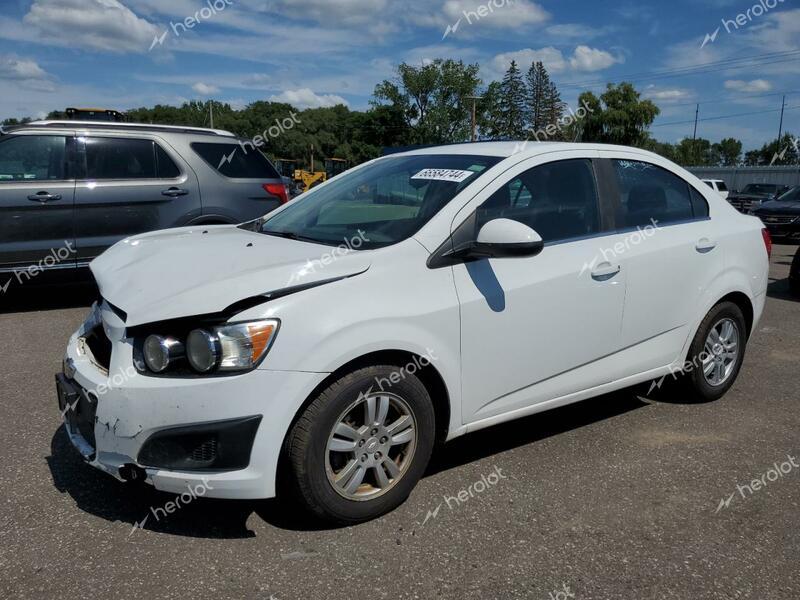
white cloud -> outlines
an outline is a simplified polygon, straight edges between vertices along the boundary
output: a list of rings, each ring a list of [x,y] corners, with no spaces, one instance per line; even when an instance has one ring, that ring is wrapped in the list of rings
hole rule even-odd
[[[43,69],[32,59],[24,58],[11,54],[4,55],[0,54],[0,82],[8,86],[12,85],[37,91],[51,92],[55,90],[55,86],[50,75]]]
[[[613,27],[608,26],[600,28],[594,28],[587,25],[575,23],[567,23],[548,26],[545,31],[556,38],[567,39],[578,39],[583,41],[609,34],[614,31]]]
[[[192,85],[192,90],[201,95],[205,95],[205,96],[217,93],[220,91],[220,88],[214,85],[203,83],[205,82],[198,82]]]
[[[669,103],[687,99],[693,96],[692,92],[683,89],[675,88],[666,88],[662,89],[658,88],[654,85],[650,85],[644,90],[643,97],[665,103]]]
[[[271,9],[293,19],[310,19],[329,26],[334,25],[348,26],[363,25],[379,28],[395,13],[389,5],[389,0],[337,0],[333,2],[329,0],[276,0],[269,5]]]
[[[533,62],[542,62],[550,73],[561,73],[569,71],[578,71],[587,72],[603,70],[617,63],[625,62],[623,58],[614,56],[609,52],[585,46],[578,46],[571,56],[567,57],[559,50],[551,46],[539,49],[523,49],[518,51],[505,53],[495,56],[492,62],[492,67],[497,74],[506,70],[512,60],[516,61],[523,71]]]
[[[442,13],[445,23],[454,24],[462,18],[461,27],[467,26],[504,28],[509,27],[517,28],[532,25],[536,25],[546,22],[550,17],[549,13],[537,4],[528,0],[497,0],[488,3],[477,0],[447,0],[442,9]],[[423,10],[430,10],[428,3],[419,7]]]
[[[347,105],[347,101],[339,95],[318,95],[308,88],[302,88],[295,90],[287,90],[277,95],[270,96],[269,100],[275,102],[284,102],[301,109],[309,108],[332,107],[340,104]]]
[[[770,91],[772,89],[772,85],[769,81],[762,79],[755,79],[750,81],[740,80],[727,80],[723,83],[726,89],[741,92],[745,92],[749,93]]]
[[[128,8],[116,0],[35,0],[23,20],[25,25],[33,29],[28,38],[51,45],[65,46],[80,49],[90,48],[110,52],[146,52],[158,30],[156,26],[137,16]]]

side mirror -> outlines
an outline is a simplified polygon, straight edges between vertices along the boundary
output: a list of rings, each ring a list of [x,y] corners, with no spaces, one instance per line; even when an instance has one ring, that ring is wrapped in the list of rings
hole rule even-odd
[[[530,257],[538,255],[545,248],[541,237],[536,231],[524,224],[514,220],[503,218],[498,218],[490,221],[483,225],[471,247],[467,252],[467,256],[471,258],[499,258]]]

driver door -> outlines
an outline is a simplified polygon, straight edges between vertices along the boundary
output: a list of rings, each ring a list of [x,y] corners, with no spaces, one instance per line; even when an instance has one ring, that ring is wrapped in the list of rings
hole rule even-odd
[[[613,381],[619,371],[610,357],[620,349],[621,329],[627,277],[614,257],[601,251],[617,242],[601,206],[592,160],[561,152],[561,160],[535,158],[515,166],[467,205],[454,220],[454,230],[475,212],[476,234],[482,224],[499,217],[517,220],[535,229],[546,243],[540,255],[526,258],[484,259],[452,267],[461,308],[463,422],[475,423]]]

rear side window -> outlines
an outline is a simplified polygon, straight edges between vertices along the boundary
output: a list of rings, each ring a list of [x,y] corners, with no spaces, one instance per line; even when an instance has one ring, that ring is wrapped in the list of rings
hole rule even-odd
[[[688,183],[679,177],[658,166],[639,161],[613,160],[619,188],[620,195],[616,221],[618,229],[668,224],[694,219],[693,204]]]
[[[93,180],[113,180],[156,179],[156,162],[153,141],[140,139],[112,138],[85,138],[87,178]]]
[[[267,179],[280,179],[278,172],[260,151],[252,148],[248,149],[238,144],[202,143],[192,143],[191,147],[205,162],[222,175],[230,178]]]
[[[717,189],[720,191],[728,191],[728,189],[724,181],[720,181],[718,182],[717,183]]]
[[[20,135],[7,138],[0,143],[0,181],[53,181],[66,179],[66,136],[48,136]]]
[[[510,181],[491,196],[477,211],[478,228],[490,220],[498,218],[508,218],[522,223],[537,231],[545,242],[552,242],[592,235],[601,232],[598,198],[592,166],[589,160],[579,159],[554,162],[538,166],[523,173]]]
[[[156,143],[151,140],[144,139],[101,137],[85,137],[87,179],[94,180],[170,179],[180,176],[179,168],[164,150]]]

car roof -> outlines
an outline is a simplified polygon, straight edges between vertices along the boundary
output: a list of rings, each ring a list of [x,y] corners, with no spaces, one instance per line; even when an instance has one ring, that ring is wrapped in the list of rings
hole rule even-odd
[[[432,155],[451,154],[501,157],[506,158],[513,156],[523,158],[536,156],[549,153],[565,151],[581,151],[585,152],[598,151],[618,151],[639,154],[643,156],[657,157],[654,153],[638,148],[624,146],[590,143],[546,142],[526,141],[502,141],[500,142],[480,142],[462,143],[419,148],[389,156]]]
[[[233,133],[225,130],[187,126],[162,125],[154,124],[101,121],[61,120],[39,120],[18,125],[7,127],[5,132],[21,131],[33,129],[71,129],[127,132],[136,131],[150,131],[168,133],[181,133],[227,137],[237,137]]]

